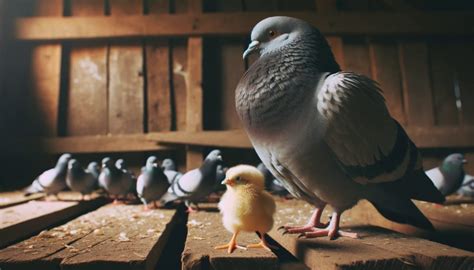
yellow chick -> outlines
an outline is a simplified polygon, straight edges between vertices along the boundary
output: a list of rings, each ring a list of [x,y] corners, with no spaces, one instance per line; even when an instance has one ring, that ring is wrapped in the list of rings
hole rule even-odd
[[[226,177],[221,183],[227,185],[227,190],[222,197],[218,205],[219,209],[223,216],[222,218],[224,227],[233,234],[229,243],[224,245],[216,246],[215,249],[227,249],[228,253],[232,253],[236,248],[246,249],[247,248],[264,248],[270,251],[270,245],[267,244],[264,238],[264,234],[271,230],[273,223],[273,216],[276,207],[272,196],[264,190],[264,175],[256,168],[249,165],[238,165],[227,170]],[[260,243],[252,244],[245,247],[237,245],[236,240],[237,236],[240,231],[253,232],[259,232],[261,239]]]

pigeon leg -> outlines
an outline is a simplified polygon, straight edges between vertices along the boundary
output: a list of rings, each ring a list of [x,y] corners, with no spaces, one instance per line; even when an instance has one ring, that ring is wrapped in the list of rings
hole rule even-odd
[[[258,243],[254,244],[250,244],[245,247],[250,248],[263,248],[269,251],[271,251],[271,249],[278,249],[278,247],[271,245],[267,243],[264,237],[264,233],[260,233],[261,237],[261,241]]]
[[[289,234],[298,233],[310,232],[315,228],[323,228],[327,226],[328,225],[320,222],[322,221],[320,221],[324,208],[324,206],[320,207],[316,207],[314,211],[307,224],[303,226],[282,226],[277,229],[283,229],[283,234],[284,234],[291,233]]]
[[[214,249],[227,249],[227,250],[229,254],[231,253],[237,248],[246,250],[248,248],[238,245],[237,246],[236,240],[237,236],[239,232],[240,231],[236,231],[233,235],[229,243],[223,245],[215,246]]]
[[[322,228],[314,228],[310,231],[304,232],[300,235],[301,237],[312,238],[327,236],[332,240],[339,236],[343,237],[347,237],[355,239],[357,239],[359,234],[343,231],[339,229],[340,217],[340,213],[334,212],[331,218],[329,225],[325,228],[321,229]]]
[[[199,210],[199,208],[197,204],[196,203],[196,207],[192,207],[191,203],[192,204],[190,201],[185,201],[185,206],[186,204],[187,208],[186,212],[189,213],[197,213]]]

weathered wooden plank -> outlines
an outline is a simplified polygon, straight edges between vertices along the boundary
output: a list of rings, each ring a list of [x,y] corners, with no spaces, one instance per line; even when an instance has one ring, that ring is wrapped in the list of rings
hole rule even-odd
[[[0,254],[0,265],[8,269],[13,266],[17,267],[30,268],[41,265],[41,269],[92,269],[101,269],[111,267],[115,269],[153,269],[160,256],[162,250],[179,218],[180,213],[174,210],[163,210],[143,211],[142,205],[108,205],[75,219],[66,224],[43,232],[36,236],[2,250]]]
[[[369,12],[339,12],[335,14],[317,15],[312,12],[280,12],[224,13],[185,15],[136,16],[80,18],[69,17],[65,18],[20,18],[15,21],[15,38],[23,40],[60,40],[83,39],[112,38],[137,38],[147,36],[177,36],[200,35],[247,35],[255,24],[262,19],[270,16],[283,15],[301,18],[308,21],[319,28],[325,34],[343,35],[352,34],[381,35],[470,35],[474,33],[473,27],[468,27],[473,24],[474,13],[468,11],[464,12],[433,12],[427,13]]]
[[[360,235],[360,239],[340,238],[332,242],[326,238],[310,239],[298,239],[296,235],[282,235],[282,232],[277,230],[278,226],[285,224],[304,224],[312,213],[313,207],[301,201],[291,200],[277,203],[277,211],[274,229],[270,232],[270,236],[310,267],[320,269],[441,269],[448,267],[455,269],[468,269],[474,265],[474,254],[472,253],[440,244],[374,227],[359,226],[371,221],[367,212],[354,209],[345,212],[342,217],[342,227],[349,226]],[[326,216],[330,213],[326,211],[322,216]]]
[[[31,116],[35,123],[32,123],[35,128],[31,131],[36,135],[57,136],[57,131],[60,89],[61,69],[61,44],[49,44],[39,45],[32,48],[31,61],[31,99],[32,105],[29,109]],[[37,0],[34,15],[41,16],[48,16],[61,17],[63,14],[63,2],[60,0]]]
[[[474,76],[472,76],[472,65],[470,64],[474,59],[474,53],[472,49],[474,46],[473,40],[468,42],[461,42],[455,45],[455,48],[453,52],[456,65],[456,73],[455,82],[459,84],[459,89],[461,94],[462,114],[462,123],[467,126],[471,126],[474,125]]]
[[[84,45],[73,45],[70,50],[69,61],[69,83],[67,99],[67,107],[66,134],[71,135],[90,135],[107,134],[107,117],[107,55],[108,49],[105,43],[95,43]],[[72,16],[99,16],[104,14],[104,0],[95,1],[93,0],[73,0],[70,7]]]
[[[402,81],[404,101],[407,121],[409,125],[430,126],[434,125],[433,105],[430,79],[428,71],[428,54],[426,44],[421,42],[411,42],[407,41],[399,44],[399,50]]]
[[[335,58],[341,69],[341,70],[345,70],[346,68],[344,53],[344,48],[343,41],[341,37],[331,36],[326,37],[326,38]]]
[[[403,125],[407,124],[404,110],[402,90],[400,68],[397,45],[392,43],[374,42],[376,41],[370,43],[369,48],[371,63],[372,78],[379,83],[383,91],[387,106],[392,116]]]
[[[106,199],[96,197],[88,201],[32,201],[22,204],[6,208],[0,209],[0,216],[2,216],[0,227],[0,249],[9,244],[39,232],[44,229],[94,209],[104,204]],[[0,257],[2,256],[3,252],[0,252]],[[0,265],[2,265],[2,261],[0,258]]]
[[[370,57],[368,48],[368,44],[363,40],[344,40],[344,57],[345,69],[356,73],[370,77],[372,76],[371,72],[370,61]]]
[[[454,46],[448,43],[431,43],[429,46],[430,66],[433,98],[435,124],[440,125],[455,125],[459,124],[459,117],[460,115],[456,106],[456,98],[454,90],[455,84],[456,68],[453,60]]]
[[[146,53],[147,87],[146,91],[147,95],[147,131],[170,131],[172,126],[171,86],[170,57],[169,41],[166,39],[150,40],[146,42]],[[148,14],[165,14],[169,12],[170,8],[169,0],[161,0],[157,1],[148,1]]]
[[[144,97],[143,48],[139,42],[115,42],[110,45],[109,54],[109,108],[108,129],[109,133],[115,134],[134,133],[142,133],[144,129]],[[143,9],[141,1],[135,0],[131,1],[123,0],[112,0],[110,3],[110,10],[111,16],[122,18],[122,16],[134,14],[141,14]]]
[[[190,213],[188,220],[188,232],[185,247],[182,256],[182,269],[252,269],[258,266],[258,269],[276,269],[278,265],[278,259],[273,253],[263,249],[235,250],[232,254],[228,254],[226,250],[214,250],[215,246],[227,243],[230,239],[232,235],[223,227],[220,214],[215,209],[211,212],[202,211],[195,213]],[[242,233],[238,236],[237,241],[240,245],[244,245],[259,242],[258,236],[254,233]]]
[[[24,192],[20,191],[13,191],[9,192],[4,192],[0,193],[0,208],[4,208],[24,203],[31,200],[35,200],[41,198],[45,196],[45,194],[33,194],[29,196],[24,196]]]

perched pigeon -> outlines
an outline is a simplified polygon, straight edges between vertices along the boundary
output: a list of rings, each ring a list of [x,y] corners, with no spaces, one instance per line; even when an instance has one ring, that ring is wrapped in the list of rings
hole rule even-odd
[[[99,163],[94,161],[95,162],[90,162],[87,167],[87,171],[88,171],[97,179],[98,179],[101,171]]]
[[[432,181],[438,190],[445,196],[449,195],[457,191],[461,186],[464,180],[465,174],[463,166],[466,162],[463,155],[459,153],[449,155],[445,158],[440,166],[426,171],[426,173]]]
[[[265,166],[263,163],[259,163],[257,167],[258,170],[264,175],[265,183],[265,188],[272,193],[276,195],[282,196],[286,196],[290,194],[289,193],[285,188],[281,181],[275,178],[272,174]]]
[[[94,173],[88,170],[84,170],[76,159],[71,159],[68,163],[68,168],[66,176],[66,183],[69,188],[73,191],[80,192],[83,199],[85,194],[90,194],[96,187],[98,179]]]
[[[102,171],[99,176],[99,182],[100,186],[106,190],[108,194],[116,198],[116,200],[118,196],[126,196],[131,190],[133,186],[133,179],[131,174],[125,172],[114,165],[113,160],[107,157],[102,160]]]
[[[294,196],[305,200],[317,207],[307,226],[298,227],[284,226],[288,233],[301,233],[307,237],[329,236],[330,240],[339,235],[355,238],[357,234],[339,231],[340,215],[363,198],[370,200],[381,214],[391,220],[424,228],[433,229],[432,225],[410,200],[415,199],[441,203],[444,199],[423,171],[420,154],[401,126],[391,117],[386,107],[382,93],[377,83],[362,75],[341,71],[326,40],[318,30],[302,20],[288,17],[270,17],[259,22],[252,30],[250,44],[243,57],[258,52],[260,56],[241,78],[236,90],[236,107],[238,114],[259,157],[272,174],[282,181],[286,189]],[[326,228],[320,221],[322,211],[328,203],[334,210],[329,224]]]
[[[25,196],[27,196],[35,193],[44,192],[48,195],[52,194],[57,195],[58,193],[66,188],[66,181],[65,181],[68,163],[71,158],[71,154],[65,153],[59,158],[55,167],[44,172],[36,178],[30,186],[25,189]]]
[[[464,178],[463,182],[461,186],[458,190],[457,193],[463,196],[472,197],[474,197],[474,176],[466,174]]]
[[[145,168],[138,178],[136,186],[137,195],[143,203],[146,210],[148,210],[148,203],[153,202],[160,199],[166,192],[170,185],[166,176],[158,165],[158,161],[155,156],[151,156],[147,159]]]
[[[170,184],[172,184],[175,180],[180,178],[182,175],[182,173],[181,173],[176,170],[176,166],[174,161],[172,159],[166,158],[168,159],[163,160],[161,166],[165,175],[167,176],[168,182]]]
[[[208,154],[200,168],[197,168],[187,172],[178,179],[173,182],[165,195],[163,196],[161,201],[165,204],[178,199],[184,200],[189,211],[194,211],[191,207],[191,203],[195,203],[199,200],[210,194],[213,190],[215,186],[217,177],[216,176],[217,166],[223,162],[220,150],[213,150]]]

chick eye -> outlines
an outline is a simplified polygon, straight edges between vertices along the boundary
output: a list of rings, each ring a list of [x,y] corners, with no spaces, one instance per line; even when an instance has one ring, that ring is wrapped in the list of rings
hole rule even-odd
[[[236,176],[236,181],[241,181],[241,177],[239,175],[237,178]]]
[[[268,33],[270,37],[274,37],[276,35],[275,31],[271,30],[270,29]]]

